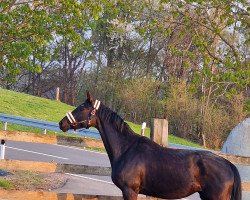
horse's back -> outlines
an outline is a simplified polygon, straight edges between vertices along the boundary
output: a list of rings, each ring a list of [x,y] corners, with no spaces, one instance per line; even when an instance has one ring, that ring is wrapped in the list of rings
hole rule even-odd
[[[184,197],[192,193],[193,190],[199,190],[200,186],[197,182],[196,177],[198,177],[199,171],[199,167],[195,164],[198,158],[196,154],[188,150],[178,150],[174,149],[164,148],[158,145],[147,139],[141,138],[136,145],[128,151],[126,155],[124,155],[123,159],[122,174],[129,174],[131,175],[126,177],[127,181],[136,182],[140,181],[141,193],[162,198],[176,198],[175,194],[178,194],[178,197]],[[129,165],[125,164],[125,160],[129,160]]]
[[[158,197],[172,198],[176,198],[175,195],[184,196],[203,190],[203,188],[217,188],[222,191],[226,184],[232,183],[234,178],[234,174],[230,166],[230,162],[221,157],[214,154],[208,151],[200,150],[176,149],[168,148],[164,148],[146,139],[142,139],[136,150],[140,156],[140,162],[143,162],[145,175],[144,176],[144,184],[150,187],[152,191],[158,191],[152,194],[151,191],[148,191],[150,195],[162,194]],[[163,193],[167,194],[165,197]]]
[[[146,138],[140,137],[136,143],[121,157],[116,166],[112,166],[114,170],[113,175],[114,180],[118,185],[124,183],[140,188],[140,193],[161,198],[179,198],[187,196],[195,192],[201,192],[202,190],[206,190],[210,192],[215,189],[219,191],[223,189],[227,183],[231,183],[235,177],[230,166],[230,162],[208,151],[180,149],[164,148]]]

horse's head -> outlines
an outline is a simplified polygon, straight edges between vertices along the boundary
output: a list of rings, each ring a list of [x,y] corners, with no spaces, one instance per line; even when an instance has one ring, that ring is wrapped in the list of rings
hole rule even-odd
[[[100,101],[96,100],[87,92],[87,98],[84,103],[79,106],[74,110],[71,112],[66,113],[66,115],[59,123],[60,129],[65,132],[70,129],[74,129],[74,130],[82,128],[88,128],[92,126],[96,126],[96,121],[95,112],[99,109],[100,105]]]

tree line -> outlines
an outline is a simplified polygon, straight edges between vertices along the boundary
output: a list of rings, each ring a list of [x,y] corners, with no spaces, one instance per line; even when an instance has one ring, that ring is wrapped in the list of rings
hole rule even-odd
[[[115,0],[91,0],[79,1],[75,0],[47,1],[6,0],[0,2],[0,87],[28,93],[33,95],[46,97],[50,98],[54,96],[56,87],[60,87],[61,91],[60,101],[73,105],[79,105],[85,98],[85,91],[88,90],[125,118],[134,122],[150,121],[152,117],[168,118],[170,125],[170,133],[198,142],[209,148],[220,148],[228,133],[236,124],[249,115],[250,109],[249,93],[250,77],[250,8],[248,0],[225,1],[213,0],[139,0],[135,1]]]

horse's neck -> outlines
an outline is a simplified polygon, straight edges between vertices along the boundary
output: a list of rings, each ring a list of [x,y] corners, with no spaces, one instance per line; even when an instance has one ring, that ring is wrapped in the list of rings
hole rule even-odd
[[[137,136],[132,134],[123,134],[121,130],[117,130],[117,128],[110,122],[104,121],[100,118],[99,117],[98,124],[97,129],[98,129],[101,135],[104,145],[109,157],[111,164],[111,166],[114,161],[118,160],[121,155],[128,150],[130,146],[134,144],[137,138]]]

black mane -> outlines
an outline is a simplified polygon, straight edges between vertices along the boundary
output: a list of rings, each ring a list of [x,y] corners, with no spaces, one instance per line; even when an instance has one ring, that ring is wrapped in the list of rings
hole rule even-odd
[[[126,134],[135,134],[135,133],[130,127],[117,113],[113,111],[109,108],[106,106],[102,104],[99,111],[99,117],[101,117],[101,119],[112,124],[116,129],[118,131],[121,133]]]

